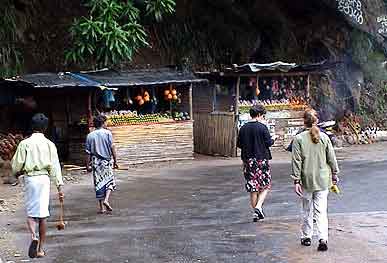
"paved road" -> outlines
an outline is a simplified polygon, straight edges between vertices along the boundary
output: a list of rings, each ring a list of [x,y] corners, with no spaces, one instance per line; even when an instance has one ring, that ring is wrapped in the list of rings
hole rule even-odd
[[[310,248],[301,247],[298,242],[298,216],[299,207],[289,177],[289,165],[288,161],[273,163],[273,190],[267,200],[265,208],[267,218],[263,222],[253,223],[248,205],[248,196],[244,191],[240,168],[236,160],[205,160],[163,169],[148,168],[133,170],[129,175],[119,175],[119,189],[114,194],[112,202],[115,209],[112,215],[96,216],[96,205],[90,185],[86,184],[72,187],[67,194],[66,205],[67,229],[63,232],[54,231],[57,203],[53,204],[54,215],[51,219],[47,249],[48,257],[40,262],[175,262],[322,262],[387,262],[387,201],[387,161],[371,161],[366,158],[349,158],[347,153],[346,160],[341,161],[343,194],[339,197],[332,194],[330,198],[330,250],[325,253],[317,253],[315,244]],[[20,246],[26,245],[25,227],[20,220],[15,223],[18,236],[16,243]],[[378,155],[386,150],[380,148]]]

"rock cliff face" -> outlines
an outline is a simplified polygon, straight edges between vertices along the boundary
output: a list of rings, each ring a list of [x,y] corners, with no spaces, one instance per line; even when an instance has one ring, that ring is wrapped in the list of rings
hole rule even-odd
[[[351,34],[355,29],[369,34],[370,39],[379,45],[384,46],[384,33],[387,29],[387,22],[385,22],[386,9],[383,1],[379,0],[302,0],[292,1],[270,0],[223,1],[217,0],[210,1],[200,0],[179,0],[178,5],[177,15],[157,28],[157,37],[154,41],[160,49],[163,59],[172,63],[178,60],[190,60],[195,64],[226,64],[256,60],[263,62],[271,61],[278,59],[305,62],[331,58],[336,59],[351,48]]]
[[[160,63],[187,63],[201,69],[216,68],[234,63],[239,64],[249,62],[265,63],[279,60],[289,62],[306,63],[326,60],[343,62],[340,66],[327,73],[332,85],[321,84],[320,93],[315,97],[324,99],[314,101],[327,119],[348,110],[364,110],[364,104],[367,104],[366,110],[377,111],[377,102],[372,98],[383,92],[380,81],[384,79],[385,71],[382,66],[385,59],[387,28],[386,3],[380,0],[301,0],[293,1],[271,0],[220,1],[190,0],[179,0],[177,15],[154,29],[154,53],[159,54]],[[366,90],[370,83],[374,83],[372,93]],[[363,93],[369,94],[365,103]]]
[[[332,71],[330,76],[335,84],[327,104],[333,105],[324,110],[330,115],[339,108],[360,109],[361,99],[364,91],[374,95],[379,94],[380,90],[368,92],[368,81],[380,82],[386,74],[381,64],[385,59],[387,48],[387,16],[386,1],[378,0],[295,0],[291,1],[277,0],[177,0],[177,11],[175,16],[169,18],[160,24],[147,24],[151,40],[152,48],[143,49],[136,57],[131,65],[146,65],[185,64],[197,69],[219,68],[223,65],[238,64],[249,62],[270,62],[278,60],[301,63],[315,62],[323,60],[342,61],[343,65]],[[69,44],[69,26],[75,17],[86,13],[79,0],[6,0],[14,3],[17,13],[19,43],[24,59],[25,72],[72,70],[64,64],[64,50]],[[368,100],[368,104],[377,105],[371,96]],[[351,98],[342,102],[343,97]]]

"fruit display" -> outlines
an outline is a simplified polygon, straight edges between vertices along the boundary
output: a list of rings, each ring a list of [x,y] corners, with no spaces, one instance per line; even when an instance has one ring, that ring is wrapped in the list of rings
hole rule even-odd
[[[16,150],[19,143],[23,140],[23,136],[20,134],[12,135],[14,134],[9,134],[7,135],[1,135],[0,138],[0,157],[4,160],[11,160]]]
[[[173,89],[171,88],[164,91],[164,99],[168,101],[175,101],[179,100],[179,96],[176,89]]]
[[[290,99],[274,100],[267,100],[263,101],[255,100],[251,101],[243,100],[239,101],[239,105],[241,113],[247,113],[251,107],[255,105],[260,104],[264,105],[267,111],[293,110],[301,111],[306,109],[308,106],[307,102],[302,98],[300,97],[295,97]]]
[[[150,95],[148,91],[144,91],[143,94],[140,94],[134,97],[135,103],[136,101],[139,106],[140,106],[144,105],[146,102],[150,102],[151,100],[151,99]],[[133,101],[129,99],[128,102],[128,104],[133,104]]]
[[[170,113],[160,113],[141,115],[134,111],[113,111],[105,114],[108,120],[107,121],[108,126],[138,125],[141,124],[159,123],[175,121],[181,121],[190,120],[190,115],[186,112],[175,112],[172,117]]]
[[[175,112],[174,116],[174,120],[177,121],[182,121],[189,120],[191,119],[188,113],[189,112]]]

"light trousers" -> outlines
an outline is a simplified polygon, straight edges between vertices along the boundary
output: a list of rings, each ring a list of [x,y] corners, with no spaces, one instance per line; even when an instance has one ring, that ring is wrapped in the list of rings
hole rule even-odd
[[[327,208],[328,196],[329,190],[320,191],[308,192],[304,190],[302,199],[302,211],[301,238],[312,238],[313,234],[313,228],[314,224],[313,219],[316,219],[316,224],[318,240],[323,239],[328,241],[328,221]]]

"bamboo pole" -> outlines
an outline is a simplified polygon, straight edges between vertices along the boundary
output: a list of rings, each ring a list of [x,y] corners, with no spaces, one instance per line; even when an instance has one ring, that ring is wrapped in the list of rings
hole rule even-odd
[[[212,102],[212,111],[215,111],[216,109],[217,99],[216,95],[217,96],[216,84],[213,88],[212,95],[213,95]]]
[[[308,74],[307,79],[307,91],[306,98],[308,103],[310,103],[310,74]]]
[[[239,116],[239,103],[240,85],[241,77],[239,76],[237,80],[236,89],[235,108],[234,128],[234,135],[232,139],[233,143],[233,151],[235,154],[236,157],[237,155],[237,140]]]
[[[193,85],[191,82],[189,89],[189,114],[192,121],[193,119]]]
[[[92,125],[92,93],[94,93],[90,90],[88,94],[87,107],[88,115],[87,113],[88,117],[88,126],[91,127]]]

